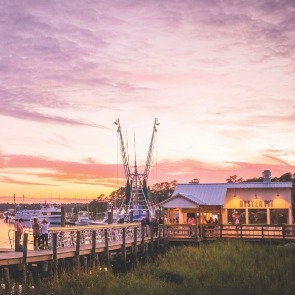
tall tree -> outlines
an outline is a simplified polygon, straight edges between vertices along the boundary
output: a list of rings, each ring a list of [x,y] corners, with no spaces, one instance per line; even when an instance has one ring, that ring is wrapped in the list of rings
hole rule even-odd
[[[175,189],[177,182],[178,181],[174,180],[169,183],[170,182],[166,182],[158,183],[154,184],[150,190],[150,192],[151,200],[156,204],[161,202],[165,200],[170,197]]]
[[[243,179],[242,178],[238,178],[238,176],[236,175],[231,175],[233,176],[228,176],[230,177],[226,179],[227,183],[238,183],[243,182]]]

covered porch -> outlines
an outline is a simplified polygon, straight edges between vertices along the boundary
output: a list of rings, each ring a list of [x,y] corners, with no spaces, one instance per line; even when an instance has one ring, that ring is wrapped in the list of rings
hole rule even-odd
[[[212,236],[216,236],[218,228],[217,226],[221,220],[223,210],[221,205],[207,205],[203,202],[195,198],[193,199],[187,196],[180,194],[178,194],[164,201],[159,204],[162,210],[164,217],[164,224],[166,229],[166,236],[173,236],[176,238],[193,238],[191,237],[199,238]]]

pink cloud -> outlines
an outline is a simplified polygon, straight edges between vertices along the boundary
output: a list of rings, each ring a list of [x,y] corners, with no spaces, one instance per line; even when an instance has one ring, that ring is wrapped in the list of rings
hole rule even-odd
[[[202,183],[218,182],[225,183],[228,176],[236,174],[244,179],[248,179],[261,176],[264,170],[271,170],[272,174],[272,177],[278,177],[285,173],[295,171],[295,166],[287,165],[281,162],[271,163],[273,164],[255,163],[235,162],[213,163],[204,162],[191,160],[192,159],[184,159],[177,161],[166,161],[163,163],[159,163],[157,167],[158,174],[158,178],[164,179],[167,181],[177,180],[178,183],[186,183],[195,178],[199,178]]]

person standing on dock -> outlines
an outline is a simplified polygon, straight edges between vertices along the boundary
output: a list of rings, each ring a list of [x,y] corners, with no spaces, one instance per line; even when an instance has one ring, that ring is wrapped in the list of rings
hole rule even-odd
[[[40,225],[37,218],[35,218],[34,217],[32,226],[33,232],[34,246],[34,250],[41,250],[39,249],[40,245]]]
[[[21,218],[17,221],[16,221],[15,225],[15,229],[18,233],[19,231],[19,235],[20,239],[21,240],[23,232],[23,219]]]
[[[45,220],[47,219],[44,219],[41,224],[41,234],[42,244],[42,248],[43,250],[47,250],[48,248],[48,229],[49,223]]]

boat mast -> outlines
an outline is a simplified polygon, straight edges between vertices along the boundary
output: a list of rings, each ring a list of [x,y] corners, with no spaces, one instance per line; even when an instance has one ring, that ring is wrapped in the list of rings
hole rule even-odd
[[[127,180],[126,189],[126,197],[125,202],[128,211],[134,211],[135,213],[141,211],[149,211],[151,217],[153,213],[153,208],[148,200],[147,191],[147,182],[152,159],[152,155],[154,147],[155,137],[157,130],[156,126],[159,125],[158,120],[159,119],[155,119],[153,129],[152,136],[150,144],[146,163],[144,173],[138,173],[136,157],[136,152],[135,157],[134,174],[130,172],[128,157],[125,148],[119,119],[117,119],[114,124],[118,125],[117,131],[119,136],[121,153],[123,161],[125,174]]]

